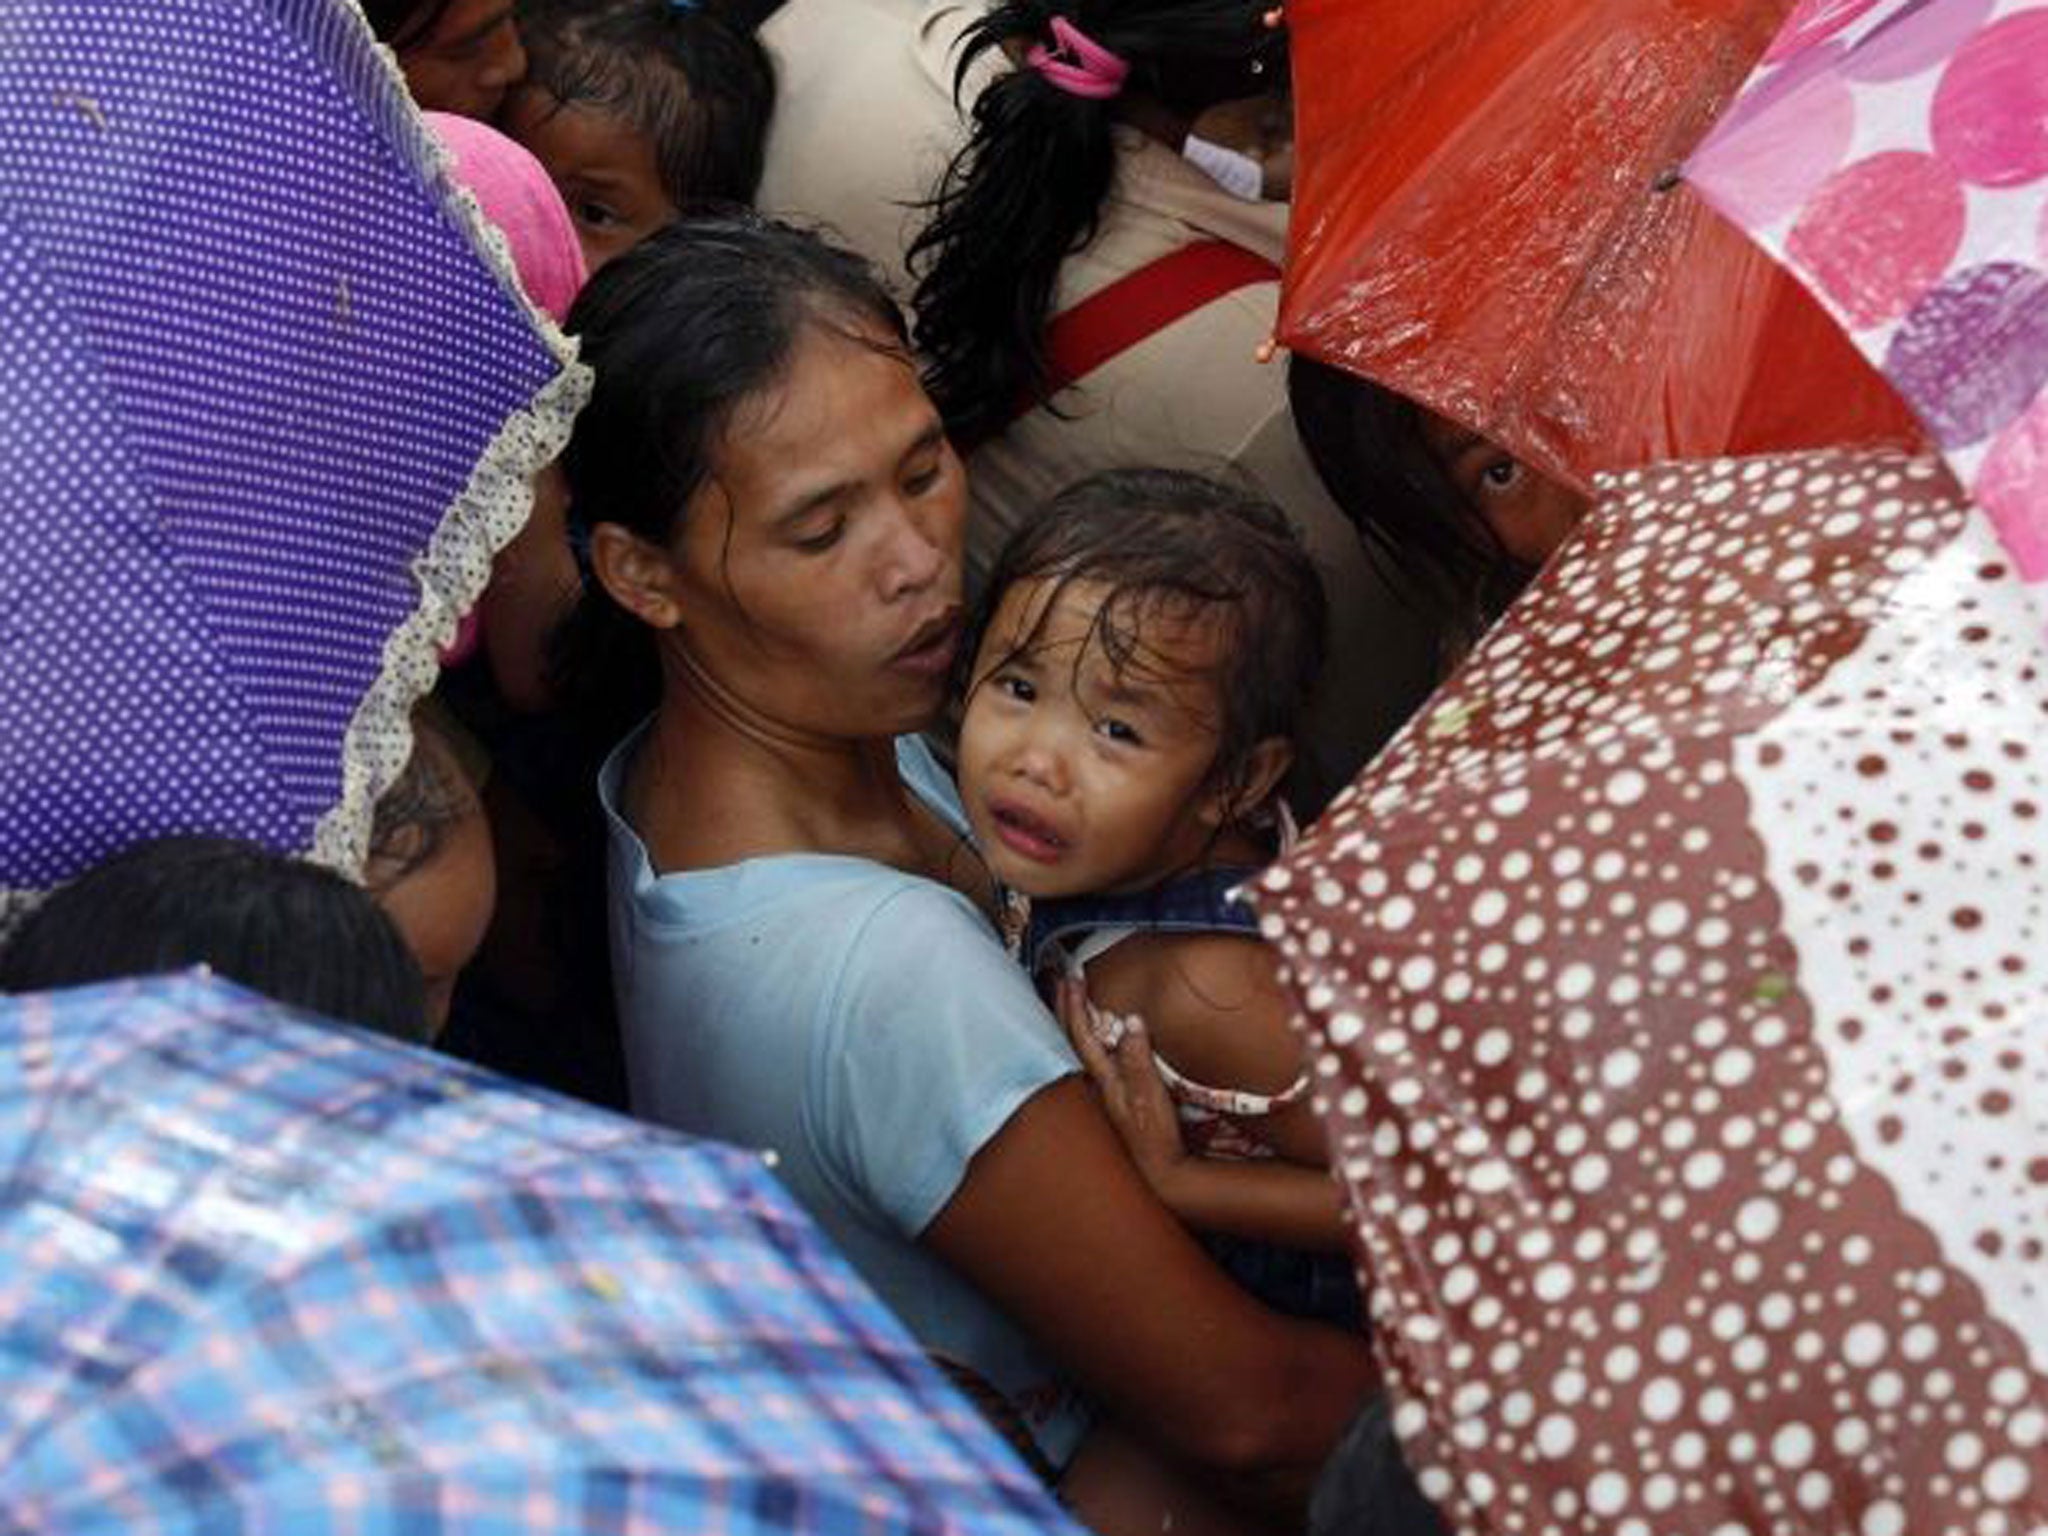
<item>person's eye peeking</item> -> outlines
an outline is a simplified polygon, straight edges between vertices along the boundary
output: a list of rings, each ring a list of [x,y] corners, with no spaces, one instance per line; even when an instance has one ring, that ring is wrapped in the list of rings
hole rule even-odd
[[[622,216],[606,205],[584,199],[571,205],[573,215],[577,221],[591,228],[601,230],[617,226],[624,222]]]
[[[999,694],[1016,702],[1028,704],[1036,700],[1036,690],[1028,680],[1014,674],[1000,674],[992,681]]]
[[[1139,746],[1144,743],[1138,732],[1126,722],[1112,717],[1105,717],[1094,722],[1098,734],[1115,744],[1125,746]]]
[[[1516,460],[1510,457],[1502,457],[1489,462],[1481,473],[1482,487],[1494,491],[1510,489],[1520,482],[1523,474],[1523,466]]]

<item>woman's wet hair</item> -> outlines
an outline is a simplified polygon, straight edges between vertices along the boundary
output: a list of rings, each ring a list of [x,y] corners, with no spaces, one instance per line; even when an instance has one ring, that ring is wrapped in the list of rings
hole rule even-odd
[[[0,951],[0,992],[30,992],[209,965],[219,975],[279,1001],[409,1041],[430,1037],[424,987],[416,962],[392,923],[366,891],[333,871],[237,839],[181,835],[142,843],[108,859],[56,890],[23,920]]]
[[[866,261],[805,229],[738,210],[680,220],[607,263],[583,290],[566,323],[596,379],[561,463],[569,486],[571,535],[586,541],[595,524],[612,523],[658,547],[672,546],[690,501],[715,475],[726,432],[741,406],[779,386],[806,331],[821,327],[864,345],[883,344],[909,361],[907,329],[901,312]],[[552,670],[561,693],[583,717],[583,728],[608,742],[655,706],[662,681],[653,634],[588,577],[583,595],[553,641]]]
[[[1019,64],[994,79],[975,100],[969,138],[952,160],[928,204],[929,219],[910,247],[917,345],[928,364],[926,385],[954,434],[970,438],[1001,427],[1018,403],[1066,383],[1049,377],[1045,337],[1061,265],[1092,240],[1116,171],[1116,102],[1068,95],[1034,69]],[[1271,0],[1000,0],[964,32],[955,80],[956,96],[983,57],[1010,44],[1049,44],[1051,19],[1058,14],[1129,65],[1124,91],[1145,93],[1189,114],[1214,101],[1277,87],[1287,78],[1282,36],[1263,22]]]
[[[1446,661],[1468,647],[1509,605],[1534,576],[1535,568],[1513,557],[1425,443],[1422,409],[1405,396],[1325,363],[1295,355],[1289,363],[1288,390],[1295,429],[1331,497],[1352,522],[1367,550],[1388,563],[1399,576],[1393,588],[1437,627]]]
[[[1326,657],[1327,607],[1321,579],[1298,535],[1278,508],[1257,494],[1202,475],[1162,469],[1127,469],[1097,473],[1062,490],[1014,536],[995,562],[964,654],[970,666],[1003,595],[1019,582],[1053,583],[1035,629],[1011,655],[1031,650],[1063,587],[1075,581],[1108,588],[1093,619],[1091,642],[1115,669],[1144,666],[1146,624],[1160,620],[1197,620],[1215,634],[1213,681],[1222,711],[1212,784],[1231,791],[1246,781],[1257,745],[1273,737],[1296,743]],[[965,680],[970,690],[1005,663],[1006,655]]]
[[[748,27],[706,4],[683,6],[656,0],[521,0],[517,16],[528,63],[527,81],[562,103],[617,114],[650,140],[664,190],[679,209],[708,203],[751,203],[761,180],[767,131],[775,100],[775,79],[769,56]]]

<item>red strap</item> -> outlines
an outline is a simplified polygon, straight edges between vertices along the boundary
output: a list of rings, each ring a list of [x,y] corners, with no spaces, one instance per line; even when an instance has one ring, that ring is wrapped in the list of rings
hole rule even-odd
[[[1180,248],[1112,282],[1051,321],[1047,334],[1049,390],[1022,396],[1008,416],[970,443],[958,445],[966,453],[1042,405],[1057,390],[1082,380],[1124,352],[1216,300],[1245,287],[1279,280],[1280,268],[1270,260],[1223,240],[1207,240]]]

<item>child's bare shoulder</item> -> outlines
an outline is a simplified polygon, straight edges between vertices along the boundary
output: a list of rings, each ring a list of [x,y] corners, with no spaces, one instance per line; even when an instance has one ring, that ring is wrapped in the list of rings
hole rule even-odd
[[[1211,1085],[1264,1093],[1281,1093],[1295,1081],[1301,1069],[1301,1047],[1289,1022],[1292,1002],[1278,975],[1277,956],[1271,948],[1250,935],[1204,934],[1200,935],[1150,935],[1121,944],[1091,967],[1091,992],[1108,1008],[1141,1014],[1158,1050],[1180,1073]],[[1093,978],[1099,970],[1104,984],[1098,994]]]

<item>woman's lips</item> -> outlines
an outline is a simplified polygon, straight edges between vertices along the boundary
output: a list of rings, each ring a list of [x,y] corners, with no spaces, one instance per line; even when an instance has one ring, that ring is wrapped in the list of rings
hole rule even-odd
[[[923,626],[891,657],[890,666],[923,677],[941,676],[951,670],[961,637],[961,609],[955,607]]]
[[[1011,851],[1030,861],[1043,864],[1055,863],[1066,851],[1066,842],[1053,826],[1020,807],[996,802],[989,807],[989,817],[995,837]]]

